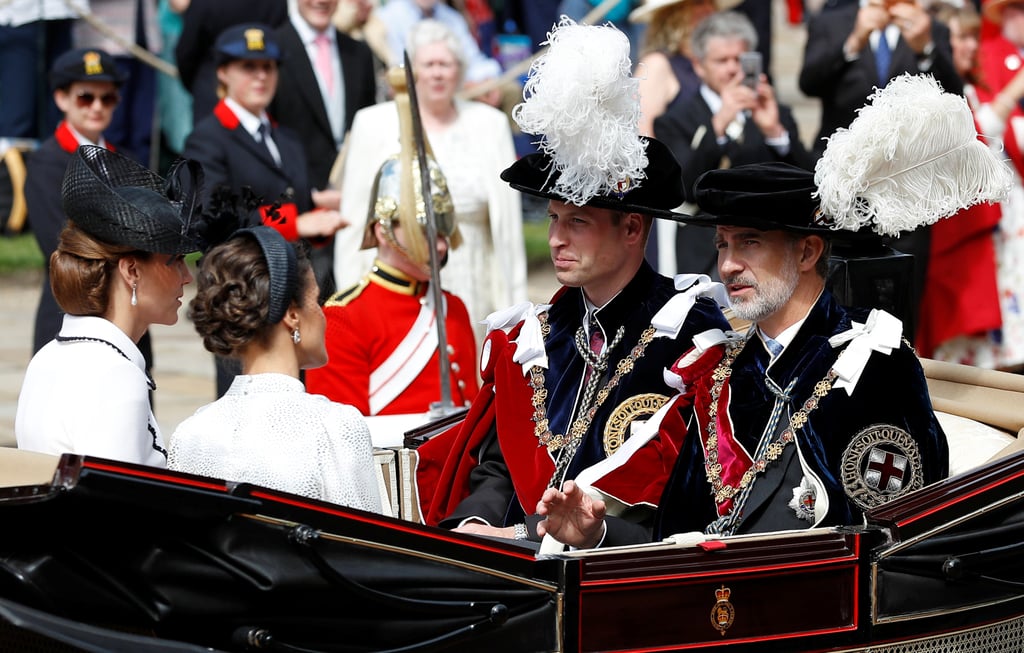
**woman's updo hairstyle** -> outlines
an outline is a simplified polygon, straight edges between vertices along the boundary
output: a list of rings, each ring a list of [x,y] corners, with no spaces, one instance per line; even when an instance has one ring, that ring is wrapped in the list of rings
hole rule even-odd
[[[152,255],[130,246],[109,244],[93,237],[69,221],[60,234],[58,247],[50,257],[50,283],[55,300],[65,313],[78,316],[101,316],[107,311],[113,279],[117,276],[118,262],[122,258],[130,254],[143,261]]]
[[[190,303],[188,314],[208,351],[224,357],[235,357],[250,343],[267,341],[272,328],[283,318],[284,312],[290,304],[301,305],[308,290],[310,263],[307,248],[302,244],[296,246],[288,243],[270,227],[254,227],[241,230],[224,242],[211,248],[200,260],[196,279],[197,295]]]

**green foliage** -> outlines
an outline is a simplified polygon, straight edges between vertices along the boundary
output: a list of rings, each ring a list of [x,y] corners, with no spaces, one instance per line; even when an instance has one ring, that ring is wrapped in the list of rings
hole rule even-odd
[[[32,234],[26,233],[8,237],[0,237],[0,273],[4,273],[21,270],[42,268],[44,264],[43,256]]]
[[[532,268],[539,265],[544,265],[550,263],[550,252],[548,244],[548,228],[549,224],[548,220],[536,221],[523,221],[525,247],[528,267]]]

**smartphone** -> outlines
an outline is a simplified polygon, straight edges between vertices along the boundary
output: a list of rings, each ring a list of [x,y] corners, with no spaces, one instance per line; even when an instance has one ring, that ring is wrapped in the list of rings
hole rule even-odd
[[[742,84],[756,91],[762,72],[762,56],[760,52],[754,51],[752,52],[745,52],[740,54],[740,63],[743,74]]]

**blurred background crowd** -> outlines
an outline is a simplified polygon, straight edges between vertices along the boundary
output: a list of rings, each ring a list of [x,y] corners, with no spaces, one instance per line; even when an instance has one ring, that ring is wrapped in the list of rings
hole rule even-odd
[[[200,161],[214,182],[253,188],[264,203],[291,206],[292,238],[308,239],[322,300],[358,281],[371,263],[360,251],[375,171],[398,147],[396,113],[386,72],[408,52],[417,76],[416,91],[426,133],[449,184],[464,244],[452,253],[442,278],[445,287],[464,300],[474,324],[498,308],[526,299],[526,265],[522,242],[523,220],[543,219],[545,208],[500,183],[497,173],[534,148],[531,135],[518,133],[509,115],[521,94],[530,59],[542,48],[548,31],[564,15],[581,22],[611,22],[629,36],[640,85],[640,133],[664,141],[682,165],[687,188],[706,170],[777,159],[812,170],[830,134],[848,125],[876,88],[902,73],[933,75],[947,91],[964,94],[986,141],[1003,150],[1017,176],[1015,190],[1002,205],[976,207],[953,219],[893,240],[895,248],[914,255],[913,297],[917,311],[907,329],[921,355],[994,368],[1017,370],[1024,366],[1024,190],[1020,183],[1024,148],[1024,0],[383,0],[0,0],[0,154],[3,158],[0,219],[6,232],[32,231],[47,258],[63,218],[59,208],[61,151],[88,142],[117,149],[160,174],[182,155]],[[660,220],[647,256],[662,273],[715,272],[710,233]],[[780,79],[772,48],[776,12],[807,36],[802,62],[786,62],[798,79]],[[225,48],[254,35],[244,30],[225,40],[225,32],[243,24],[264,26],[269,47],[264,57],[232,57]],[[783,83],[820,103],[820,117],[805,125],[775,91]],[[261,171],[249,152],[232,150],[230,132],[241,127],[270,152]],[[37,350],[59,327],[44,281],[35,344]],[[70,75],[91,51],[102,54],[103,75]]]

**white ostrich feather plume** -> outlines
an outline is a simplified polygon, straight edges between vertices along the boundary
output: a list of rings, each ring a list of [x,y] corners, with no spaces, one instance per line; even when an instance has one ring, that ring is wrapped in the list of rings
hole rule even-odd
[[[866,226],[882,235],[894,235],[933,223],[976,203],[1000,201],[1008,194],[1012,181],[1010,169],[978,136],[969,106],[963,97],[945,92],[931,76],[903,74],[874,92],[849,128],[839,130],[831,137],[814,173],[823,215],[833,221],[836,229],[857,230]]]
[[[525,101],[514,108],[512,115],[523,132],[540,136],[538,147],[553,160],[553,171],[561,174],[553,190],[571,203],[582,206],[595,196],[624,192],[644,178],[644,170],[647,164],[646,147],[638,132],[639,109],[638,80],[632,78],[628,39],[613,26],[581,26],[564,16],[548,35],[548,50],[534,62],[524,90]]]

